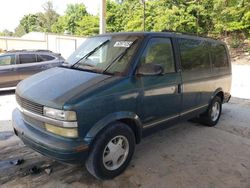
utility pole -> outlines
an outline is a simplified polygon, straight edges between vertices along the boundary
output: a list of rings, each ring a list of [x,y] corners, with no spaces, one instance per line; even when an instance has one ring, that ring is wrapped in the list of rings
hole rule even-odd
[[[197,14],[196,25],[196,34],[198,37],[199,33],[199,7],[200,3],[199,0],[197,0],[198,4]]]
[[[100,34],[104,34],[106,31],[106,0],[100,0],[100,13],[99,18],[100,16],[99,20],[100,18],[99,25],[99,29],[100,27],[99,32]]]
[[[146,16],[145,11],[146,5],[145,4],[145,0],[143,0],[143,31],[145,31],[146,23],[145,24],[146,20]]]
[[[143,5],[143,31],[145,31],[145,27],[146,23],[145,24],[146,20],[146,16],[145,12],[146,6],[145,1],[147,0],[140,0]]]

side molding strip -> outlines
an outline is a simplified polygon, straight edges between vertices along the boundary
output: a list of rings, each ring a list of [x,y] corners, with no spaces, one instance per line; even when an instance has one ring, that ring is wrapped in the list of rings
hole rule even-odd
[[[170,117],[169,117],[165,119],[160,120],[158,121],[147,124],[144,126],[143,125],[143,129],[149,128],[161,123],[169,121],[176,118],[180,116],[181,115],[175,115]]]
[[[203,105],[190,110],[188,110],[184,112],[180,113],[182,114],[174,115],[173,116],[160,120],[147,124],[143,126],[143,129],[147,129],[148,128],[153,127],[161,123],[163,123],[171,120],[185,115],[194,111],[207,107],[209,105],[205,104],[207,105]]]
[[[188,110],[184,112],[181,113],[180,116],[183,116],[189,113],[200,109],[208,106],[208,104],[204,105],[203,105],[190,110]]]

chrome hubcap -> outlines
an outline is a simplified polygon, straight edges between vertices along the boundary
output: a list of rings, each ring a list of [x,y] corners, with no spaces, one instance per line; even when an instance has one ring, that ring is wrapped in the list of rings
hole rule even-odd
[[[119,168],[125,161],[127,158],[129,151],[129,143],[126,137],[120,135],[111,139],[107,145],[106,146],[103,153],[103,164],[106,169],[111,170],[115,170]]]
[[[218,119],[220,112],[220,104],[217,102],[215,102],[212,107],[211,113],[211,117],[212,121],[216,121]]]

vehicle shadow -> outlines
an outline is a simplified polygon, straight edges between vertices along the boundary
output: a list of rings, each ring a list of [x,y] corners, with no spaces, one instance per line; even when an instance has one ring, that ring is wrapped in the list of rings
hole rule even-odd
[[[15,90],[9,90],[5,91],[0,91],[0,96],[11,95],[15,94]]]

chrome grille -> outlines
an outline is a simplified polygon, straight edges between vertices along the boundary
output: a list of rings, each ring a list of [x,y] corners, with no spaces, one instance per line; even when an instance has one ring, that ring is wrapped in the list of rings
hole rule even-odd
[[[44,124],[44,122],[39,121],[24,114],[23,113],[23,118],[26,123],[33,127],[37,129],[43,129],[44,130],[45,129]]]
[[[16,94],[16,100],[19,105],[23,108],[31,112],[38,114],[43,115],[43,105],[38,104],[36,103],[23,98]]]

